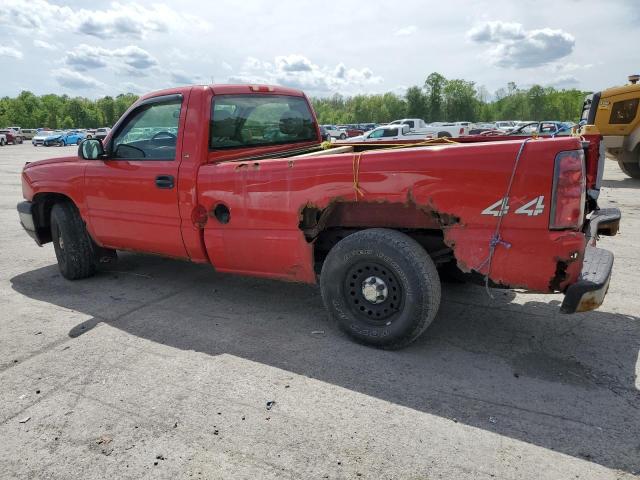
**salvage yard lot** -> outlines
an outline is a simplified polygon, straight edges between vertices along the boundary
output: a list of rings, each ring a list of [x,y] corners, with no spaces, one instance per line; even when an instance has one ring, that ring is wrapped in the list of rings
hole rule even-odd
[[[620,235],[602,239],[600,245],[616,254],[613,278],[604,305],[595,312],[565,316],[557,312],[562,296],[495,291],[492,301],[480,286],[444,284],[441,311],[424,336],[403,351],[387,352],[354,344],[328,322],[317,288],[217,274],[209,267],[148,256],[121,254],[119,262],[86,281],[68,282],[59,275],[51,244],[39,249],[19,226],[15,205],[21,198],[19,171],[25,161],[75,153],[76,147],[38,148],[26,145],[0,147],[1,257],[0,320],[0,478],[292,478],[546,478],[630,478],[640,472],[640,299],[637,294],[640,251],[640,182],[624,177],[614,161],[607,161],[601,204],[620,207],[623,215]]]

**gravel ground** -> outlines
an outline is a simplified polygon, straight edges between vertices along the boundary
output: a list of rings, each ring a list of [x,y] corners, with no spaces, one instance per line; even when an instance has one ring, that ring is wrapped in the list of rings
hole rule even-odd
[[[568,316],[558,314],[561,295],[538,295],[499,291],[492,301],[480,286],[445,284],[442,306],[435,323],[419,341],[403,351],[385,352],[354,344],[328,323],[317,288],[217,274],[211,268],[149,256],[121,254],[119,263],[86,281],[68,282],[60,277],[51,244],[39,249],[20,227],[14,205],[21,199],[19,172],[24,162],[74,152],[76,147],[38,148],[27,145],[0,147],[0,246],[0,445],[0,478],[39,479],[325,478],[472,479],[620,479],[640,474],[640,302],[637,285],[640,244],[640,182],[624,177],[613,160],[607,162],[601,203],[620,207],[624,215],[620,234],[599,243],[617,256],[609,294],[599,311]]]

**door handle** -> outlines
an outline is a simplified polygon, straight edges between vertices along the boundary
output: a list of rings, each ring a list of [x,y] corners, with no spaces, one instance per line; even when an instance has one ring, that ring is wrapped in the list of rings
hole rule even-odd
[[[158,175],[155,180],[156,187],[162,189],[172,189],[174,186],[174,177],[171,175]]]

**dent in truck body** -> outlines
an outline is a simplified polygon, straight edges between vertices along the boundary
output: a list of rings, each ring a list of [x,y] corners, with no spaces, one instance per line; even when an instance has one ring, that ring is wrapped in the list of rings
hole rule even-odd
[[[212,262],[218,270],[315,283],[313,239],[333,221],[343,227],[383,227],[412,228],[442,231],[445,244],[452,250],[459,268],[464,271],[485,274],[490,241],[495,229],[496,218],[481,215],[482,208],[503,196],[520,141],[505,141],[492,145],[491,156],[478,157],[487,147],[472,144],[425,148],[366,152],[361,157],[357,182],[362,193],[356,197],[352,164],[353,154],[328,154],[324,156],[298,159],[291,165],[291,159],[266,159],[260,161],[260,168],[238,168],[236,163],[224,162],[202,166],[199,173],[198,186],[203,206],[209,211],[221,202],[229,207],[232,220],[226,226],[210,220],[204,228],[205,243]],[[512,246],[507,250],[498,246],[494,256],[490,279],[494,284],[540,292],[561,291],[578,278],[582,258],[572,254],[585,250],[585,234],[578,231],[549,231],[549,205],[539,216],[508,215],[503,218],[503,236]],[[550,201],[553,166],[556,152],[582,148],[577,138],[531,141],[525,150],[513,185],[510,204],[513,212],[535,196],[543,196]],[[560,280],[557,275],[558,258],[568,263]]]

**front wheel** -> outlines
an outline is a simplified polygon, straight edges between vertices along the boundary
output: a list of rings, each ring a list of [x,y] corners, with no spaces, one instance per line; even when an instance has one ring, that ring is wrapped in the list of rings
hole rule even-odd
[[[339,138],[342,140],[345,140],[347,137],[345,133],[342,133]]]
[[[322,269],[320,282],[323,301],[330,315],[346,333],[361,343],[385,349],[399,349],[411,343],[431,324],[439,308],[441,292],[440,280],[434,263],[422,246],[410,237],[395,230],[375,228],[360,231],[350,235],[335,245],[326,258]]]
[[[0,146],[4,146],[5,145],[5,141],[4,138],[0,138]]]
[[[640,179],[640,146],[632,151],[624,151],[619,154],[617,158],[618,163],[621,170],[628,176],[636,179]]]
[[[51,231],[54,248],[60,272],[64,278],[71,280],[86,278],[92,276],[96,270],[96,257],[93,242],[86,229],[85,224],[75,206],[69,202],[55,204],[51,211]]]
[[[59,147],[64,147],[66,144],[64,140],[62,139],[61,139],[58,144]]]

